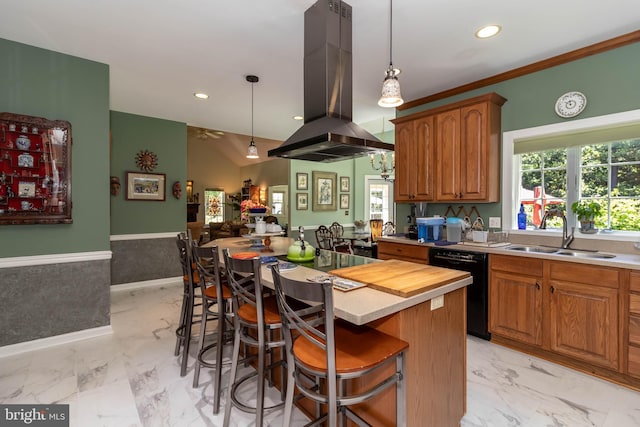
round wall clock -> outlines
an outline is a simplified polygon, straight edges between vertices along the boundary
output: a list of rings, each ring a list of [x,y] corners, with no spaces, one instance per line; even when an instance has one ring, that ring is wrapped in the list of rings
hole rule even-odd
[[[575,91],[568,92],[559,97],[555,105],[555,110],[558,116],[565,118],[575,117],[583,111],[587,103],[587,98],[583,93]]]

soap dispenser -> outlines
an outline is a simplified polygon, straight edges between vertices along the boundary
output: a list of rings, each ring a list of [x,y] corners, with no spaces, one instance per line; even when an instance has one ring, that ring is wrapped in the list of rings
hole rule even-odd
[[[525,230],[527,225],[527,215],[524,209],[524,206],[521,202],[520,209],[520,210],[517,216],[517,221],[518,229],[521,230]]]

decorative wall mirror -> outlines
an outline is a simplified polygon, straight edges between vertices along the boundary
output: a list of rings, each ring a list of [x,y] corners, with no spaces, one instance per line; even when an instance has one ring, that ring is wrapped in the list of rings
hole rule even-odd
[[[41,224],[72,223],[71,208],[71,126],[69,122],[9,113],[0,113],[0,224]]]

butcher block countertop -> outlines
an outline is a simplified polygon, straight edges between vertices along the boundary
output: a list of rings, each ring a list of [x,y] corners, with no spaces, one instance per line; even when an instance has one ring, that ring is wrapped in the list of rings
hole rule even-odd
[[[371,288],[403,297],[410,297],[468,277],[470,273],[461,271],[437,267],[398,260],[387,260],[382,262],[349,267],[333,270],[328,273],[336,276],[364,283]]]

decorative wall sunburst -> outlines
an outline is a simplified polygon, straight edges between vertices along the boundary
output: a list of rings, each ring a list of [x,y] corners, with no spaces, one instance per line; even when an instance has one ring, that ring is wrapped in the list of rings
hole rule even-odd
[[[141,150],[136,156],[135,161],[136,159],[136,164],[139,169],[146,172],[150,172],[154,170],[158,165],[157,160],[157,155],[149,150]]]

